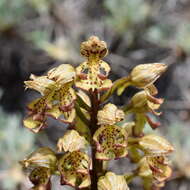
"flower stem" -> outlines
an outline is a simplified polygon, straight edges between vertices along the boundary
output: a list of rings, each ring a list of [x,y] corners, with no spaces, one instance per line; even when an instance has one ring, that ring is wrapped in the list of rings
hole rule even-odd
[[[92,140],[91,144],[92,146],[92,158],[93,166],[91,174],[91,190],[97,190],[97,184],[99,176],[102,174],[103,166],[102,161],[96,159],[96,149],[95,144]],[[99,95],[97,90],[92,91],[90,92],[91,106],[91,116],[90,127],[89,127],[91,132],[92,138],[94,134],[98,127],[97,124],[97,115],[99,108],[100,101],[99,99]]]

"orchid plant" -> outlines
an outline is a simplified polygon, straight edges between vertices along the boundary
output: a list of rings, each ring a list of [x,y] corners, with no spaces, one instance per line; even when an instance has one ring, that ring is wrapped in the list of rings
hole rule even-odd
[[[47,118],[50,116],[67,124],[68,126],[67,130],[57,142],[57,151],[51,149],[47,147],[41,147],[20,162],[29,172],[29,179],[34,185],[30,190],[51,190],[51,176],[56,175],[60,176],[60,185],[70,185],[76,189],[84,188],[94,190],[129,190],[128,184],[132,182],[134,178],[140,177],[145,190],[160,189],[171,175],[172,171],[167,158],[168,154],[174,150],[171,144],[162,137],[152,134],[144,134],[144,127],[148,123],[152,129],[156,129],[160,124],[152,120],[149,114],[160,115],[157,111],[164,100],[156,97],[157,89],[153,84],[167,68],[166,64],[158,63],[137,65],[129,74],[130,75],[112,82],[108,77],[110,70],[110,66],[101,59],[109,53],[105,41],[100,41],[98,37],[93,36],[81,44],[80,53],[86,60],[75,68],[68,64],[64,64],[52,69],[44,76],[37,76],[31,75],[30,80],[25,82],[26,88],[34,89],[40,93],[41,97],[31,102],[28,106],[29,113],[23,122],[25,127],[35,133],[39,132],[47,127]],[[137,167],[132,171],[127,171],[122,175],[118,175],[107,169],[110,160],[118,159],[126,157]],[[115,105],[108,102],[111,95],[115,92],[120,96],[128,86],[133,86],[139,89],[139,92],[135,94],[127,104],[119,108]],[[134,121],[129,120],[129,115],[133,115]]]

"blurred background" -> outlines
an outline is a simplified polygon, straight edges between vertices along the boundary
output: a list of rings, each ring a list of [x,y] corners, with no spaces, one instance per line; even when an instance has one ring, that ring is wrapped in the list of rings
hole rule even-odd
[[[159,97],[165,98],[165,102],[161,109],[164,114],[159,118],[162,124],[157,133],[160,133],[173,143],[175,150],[172,157],[172,163],[174,170],[173,175],[166,185],[165,189],[172,190],[190,190],[190,0],[73,0],[0,0],[0,190],[25,190],[31,185],[18,164],[18,160],[22,159],[29,153],[39,146],[49,146],[55,148],[56,139],[64,134],[65,128],[62,124],[52,120],[49,121],[49,127],[39,134],[35,135],[22,126],[22,120],[26,113],[26,105],[39,94],[29,90],[25,91],[23,82],[28,79],[31,73],[38,75],[42,75],[49,69],[62,63],[68,63],[73,65],[77,65],[83,61],[79,53],[79,49],[80,43],[92,35],[97,35],[103,40],[107,42],[110,54],[104,59],[111,65],[112,69],[110,77],[114,80],[127,75],[135,65],[144,63],[165,62],[169,67],[168,71],[155,83],[159,90]],[[111,99],[119,105],[123,105],[137,91],[130,87],[120,98],[114,97]],[[112,169],[119,173],[126,172],[126,159],[111,164]],[[53,189],[67,189],[64,187],[58,187],[55,181]],[[137,182],[132,187],[132,189],[140,189]]]

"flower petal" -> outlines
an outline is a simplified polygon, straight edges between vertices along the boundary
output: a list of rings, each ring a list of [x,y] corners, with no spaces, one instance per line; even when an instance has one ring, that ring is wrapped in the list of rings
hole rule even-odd
[[[55,154],[50,148],[46,147],[44,147],[37,149],[37,150],[30,154],[27,158],[20,162],[24,167],[29,168],[44,167],[48,168],[52,171],[54,171],[56,166],[57,159]]]
[[[32,76],[31,74],[30,79],[32,79],[24,82],[26,86],[26,88],[30,88],[35,90],[41,93],[41,95],[44,95],[50,92],[55,86],[55,82],[51,80],[48,79],[47,76],[38,76],[40,77],[33,75]]]
[[[165,139],[162,137],[156,135],[150,134],[151,135],[147,135],[141,138],[139,142],[140,147],[147,153],[145,154],[156,155],[160,155],[167,154],[173,151],[174,149],[170,143]]]
[[[76,72],[78,77],[76,83],[76,85],[77,87],[82,89],[88,91],[91,89],[93,92],[96,88],[98,91],[102,91],[111,88],[112,84],[111,80],[107,79],[110,69],[109,65],[101,60],[97,61],[85,62],[81,64],[76,68]]]
[[[52,69],[47,73],[48,78],[57,82],[60,84],[64,84],[68,82],[70,82],[74,80],[75,76],[76,75],[75,70],[73,66],[68,64],[63,64],[59,65],[59,66]]]

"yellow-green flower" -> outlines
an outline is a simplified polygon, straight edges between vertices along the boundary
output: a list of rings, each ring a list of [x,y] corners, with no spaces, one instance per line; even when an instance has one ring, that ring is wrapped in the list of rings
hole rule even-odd
[[[122,78],[118,81],[118,89],[117,91],[118,95],[121,95],[125,89],[126,88],[131,85],[136,87],[139,88],[144,89],[148,91],[153,95],[157,94],[157,88],[152,84],[166,71],[167,67],[168,66],[162,63],[153,63],[151,64],[141,64],[136,66],[131,72],[129,76]]]
[[[170,177],[172,173],[172,169],[168,166],[169,163],[166,157],[162,156],[146,156],[142,158],[139,163],[138,174],[139,176],[144,177],[153,177],[154,180],[160,183],[163,182]]]
[[[88,60],[79,65],[76,69],[77,78],[76,83],[75,83],[77,87],[85,90],[88,91],[90,90],[93,91],[96,89],[99,91],[107,90],[107,89],[111,88],[112,84],[111,80],[107,79],[107,77],[110,71],[110,69],[109,65],[105,62],[101,60],[107,53],[108,49],[107,51],[106,43],[102,41],[100,41],[97,37],[91,36],[88,41],[82,43],[81,46],[81,54],[87,58]]]
[[[41,93],[42,97],[35,100],[31,102],[28,106],[29,111],[28,115],[23,122],[25,126],[34,132],[38,132],[46,126],[47,116],[51,116],[64,122],[69,123],[73,122],[75,115],[74,103],[76,98],[75,90],[72,88],[73,82],[75,75],[75,71],[73,67],[68,65],[61,65],[58,67],[53,69],[48,72],[47,76],[37,77],[32,76],[31,80],[25,82],[26,88],[31,88]]]
[[[58,169],[61,175],[61,185],[63,185],[67,184],[72,186],[76,188],[82,188],[90,186],[91,182],[90,178],[89,171],[91,168],[91,159],[85,153],[78,151],[72,151],[74,152],[69,152],[64,155],[58,162]]]
[[[136,125],[143,126],[144,126],[146,120],[153,129],[157,128],[160,124],[153,121],[152,120],[147,113],[151,113],[158,116],[162,113],[156,112],[156,111],[160,106],[163,102],[163,99],[155,98],[147,91],[144,90],[137,93],[132,97],[130,102],[124,109],[125,112],[128,113],[134,113],[136,116]]]
[[[94,142],[95,140],[96,145],[96,149],[97,149],[96,153],[96,157],[97,159],[106,160],[115,159],[127,156],[127,152],[128,153],[126,148],[127,146],[127,135],[126,131],[122,128],[114,125],[104,125],[106,126],[101,126],[95,133],[93,137]]]
[[[98,190],[129,190],[128,186],[124,177],[125,176],[119,175],[114,174],[116,173],[111,172],[107,172],[105,176],[100,177],[98,181]]]

